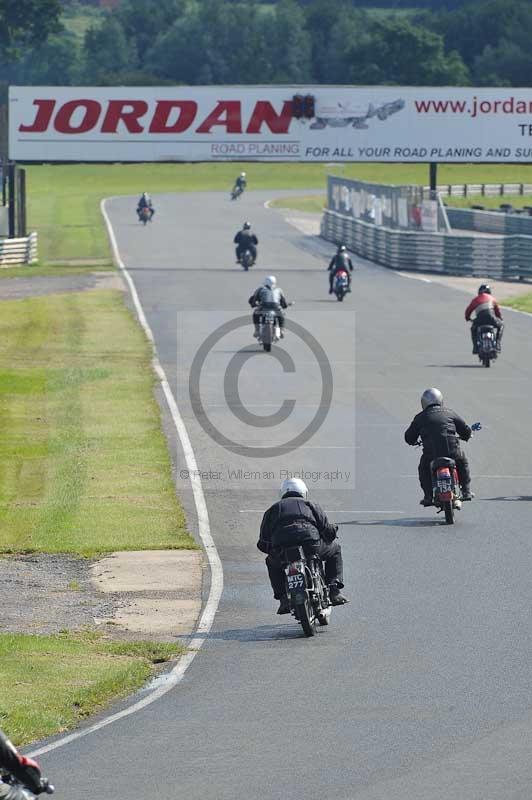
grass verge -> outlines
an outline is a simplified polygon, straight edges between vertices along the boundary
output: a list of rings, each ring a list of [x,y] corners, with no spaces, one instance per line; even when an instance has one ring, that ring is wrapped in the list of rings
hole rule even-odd
[[[24,277],[24,278],[87,274],[102,271],[112,271],[114,268],[110,261],[106,263],[91,263],[83,266],[77,265],[52,264],[40,263],[31,264],[18,267],[12,267],[0,268],[0,279]]]
[[[110,642],[101,635],[90,633],[45,636],[4,634],[0,635],[0,674],[3,686],[10,688],[0,696],[0,727],[8,732],[14,744],[21,745],[69,729],[113,699],[127,695],[144,684],[153,673],[156,664],[171,660],[185,650],[180,643],[122,642]]]
[[[50,552],[75,553],[87,556],[110,551],[197,547],[185,528],[184,513],[176,497],[168,451],[160,423],[160,414],[153,393],[155,379],[151,366],[151,351],[142,331],[124,305],[121,292],[101,290],[2,302],[0,322],[0,552]]]
[[[321,213],[327,201],[325,196],[317,195],[306,195],[304,196],[279,198],[271,202],[269,206],[276,208],[296,210],[314,213]]]
[[[532,314],[532,293],[531,293],[511,298],[507,300],[501,301],[502,305],[509,307]]]
[[[243,169],[247,171],[250,189],[292,189],[325,188],[326,174],[338,174],[353,178],[391,184],[428,183],[428,169],[426,164],[355,164],[337,165],[315,164],[224,163],[206,164],[154,164],[131,164],[31,165],[27,167],[28,189],[28,216],[30,228],[39,232],[41,258],[47,262],[81,258],[94,259],[109,258],[108,242],[99,208],[101,198],[116,195],[139,195],[144,190],[154,193],[200,191],[229,191],[236,175]],[[459,183],[532,182],[532,165],[450,165],[440,165],[438,176],[439,183]]]

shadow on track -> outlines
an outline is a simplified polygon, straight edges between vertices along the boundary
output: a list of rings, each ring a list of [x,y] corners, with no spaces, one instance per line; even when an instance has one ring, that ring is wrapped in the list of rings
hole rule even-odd
[[[439,368],[462,369],[476,369],[483,368],[483,365],[480,363],[476,364],[429,364],[424,366],[427,368]]]
[[[482,498],[483,500],[494,501],[500,501],[517,502],[521,501],[532,502],[532,496],[499,496],[501,497]]]
[[[444,520],[440,520],[436,518],[431,519],[411,518],[400,518],[396,519],[387,519],[370,521],[360,520],[343,521],[336,523],[340,526],[352,525],[365,527],[370,526],[381,526],[385,527],[389,526],[396,527],[431,527],[438,526],[445,523]]]
[[[288,626],[281,623],[274,625],[259,626],[255,628],[229,629],[220,631],[211,631],[205,638],[212,640],[236,641],[241,643],[268,642],[279,640],[292,640],[295,638],[305,638],[298,624],[294,622]]]

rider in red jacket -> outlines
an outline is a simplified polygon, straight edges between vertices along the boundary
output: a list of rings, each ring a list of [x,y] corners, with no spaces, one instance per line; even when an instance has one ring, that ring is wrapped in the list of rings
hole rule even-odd
[[[465,314],[466,321],[470,321],[473,313],[475,315],[472,322],[471,331],[473,346],[473,354],[477,354],[477,339],[476,335],[478,327],[484,325],[490,325],[497,328],[497,350],[501,350],[502,335],[504,327],[500,308],[496,300],[492,295],[490,285],[483,284],[479,287],[477,296],[473,299],[466,309]]]

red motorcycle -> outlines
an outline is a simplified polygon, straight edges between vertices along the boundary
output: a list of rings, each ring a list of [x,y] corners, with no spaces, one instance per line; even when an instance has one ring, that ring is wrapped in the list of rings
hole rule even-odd
[[[454,524],[455,516],[454,512],[461,509],[462,505],[462,498],[457,467],[454,459],[446,457],[441,457],[434,459],[431,463],[432,485],[433,491],[433,505],[438,509],[438,513],[444,512],[446,524]],[[482,429],[481,423],[477,422],[472,425],[472,430],[476,432]]]

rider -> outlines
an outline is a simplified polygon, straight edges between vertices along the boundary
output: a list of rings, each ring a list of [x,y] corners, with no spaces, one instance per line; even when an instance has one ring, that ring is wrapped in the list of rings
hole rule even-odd
[[[280,331],[281,338],[284,338],[284,316],[283,309],[287,308],[288,304],[281,288],[277,286],[277,280],[275,276],[271,275],[265,278],[262,285],[258,287],[248,301],[253,309],[254,337],[258,339],[259,333],[259,325],[261,313],[265,309],[275,309]]]
[[[302,545],[317,553],[325,563],[325,575],[330,588],[331,601],[333,605],[343,605],[349,601],[340,591],[343,587],[343,567],[341,547],[336,538],[337,526],[330,523],[325,513],[318,504],[308,501],[308,490],[306,485],[301,479],[285,479],[280,488],[281,499],[272,505],[263,516],[257,548],[267,555],[266,564],[275,599],[280,601],[278,614],[290,613],[289,601],[286,595],[285,578],[281,554],[282,548],[292,545]]]
[[[479,326],[485,325],[489,325],[497,328],[497,349],[500,353],[504,326],[502,322],[502,316],[499,305],[496,300],[492,295],[490,285],[483,284],[479,287],[477,295],[468,306],[465,312],[465,317],[466,321],[470,321],[472,313],[475,314],[471,327],[471,333],[473,345],[473,354],[478,354],[477,341],[477,331]]]
[[[340,271],[346,271],[348,278],[348,287],[351,288],[351,276],[350,274],[353,270],[353,264],[347,252],[345,245],[339,245],[336,253],[331,260],[327,270],[330,272],[329,281],[329,294],[333,294],[333,284],[336,274]]]
[[[241,172],[239,176],[236,178],[235,183],[234,190],[240,190],[242,193],[246,187],[247,183],[246,176],[246,172]]]
[[[155,212],[153,207],[151,198],[147,192],[143,192],[138,202],[137,213],[140,217],[141,210],[146,207],[150,209],[150,218],[153,217]]]
[[[41,774],[40,769],[36,762],[18,753],[18,752],[0,729],[0,769],[4,769],[11,774],[25,787],[34,794],[39,794],[43,789],[41,782]],[[10,785],[0,781],[0,800],[27,800],[27,796],[24,792],[22,787]]]
[[[463,500],[468,501],[475,497],[470,488],[471,478],[468,461],[459,444],[459,440],[468,441],[473,431],[460,416],[453,411],[444,407],[442,394],[437,388],[430,388],[425,390],[421,397],[422,412],[416,415],[404,436],[406,443],[415,446],[421,437],[423,451],[418,468],[419,480],[425,496],[419,503],[425,506],[432,506],[432,485],[431,460],[441,457],[450,457],[456,462]]]
[[[256,247],[258,244],[258,238],[251,230],[251,223],[247,220],[243,225],[242,229],[237,232],[234,238],[234,243],[237,245],[236,250],[236,255],[237,263],[239,263],[242,256],[246,249],[250,249],[254,262],[257,257],[257,251]]]

